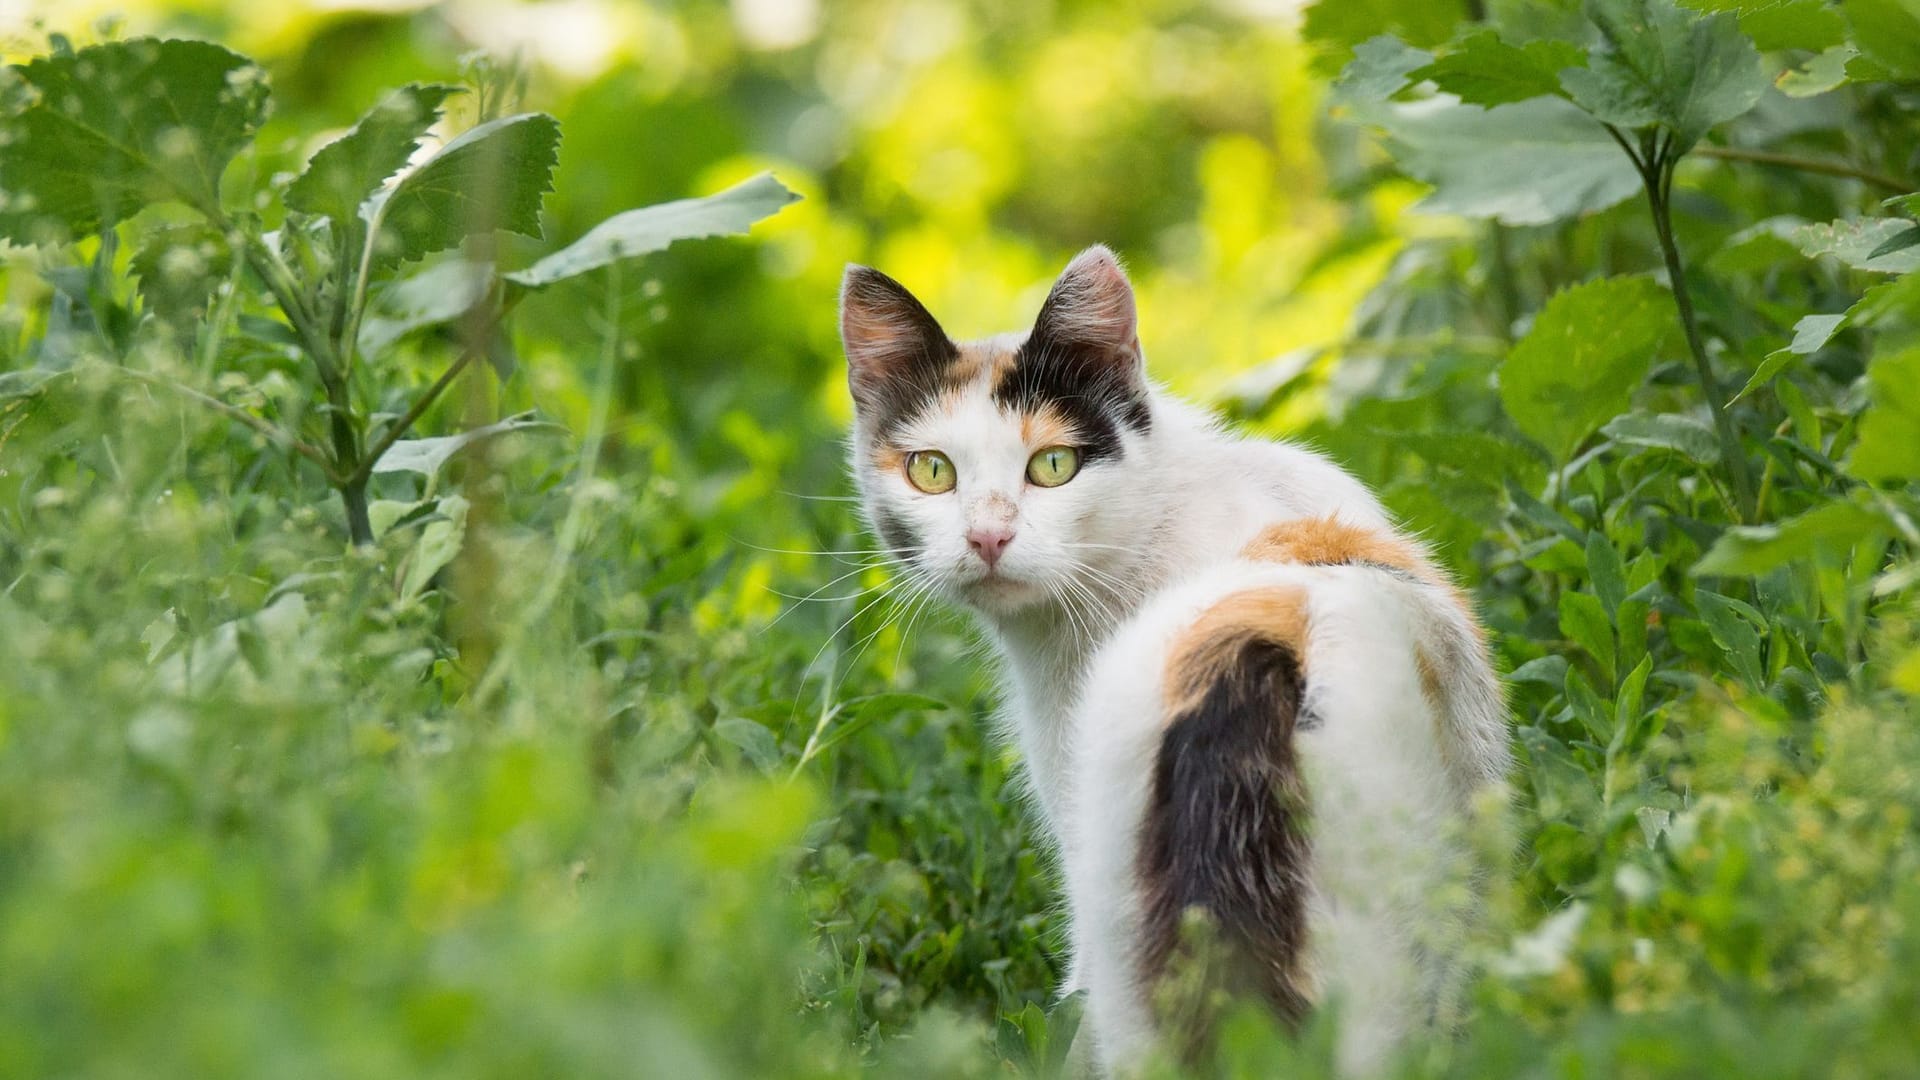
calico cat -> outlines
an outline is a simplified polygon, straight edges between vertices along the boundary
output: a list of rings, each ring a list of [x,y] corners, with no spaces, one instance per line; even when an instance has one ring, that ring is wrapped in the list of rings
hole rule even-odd
[[[1159,1038],[1189,1047],[1205,1023],[1179,1004],[1169,972],[1202,965],[1205,985],[1260,997],[1290,1021],[1323,1000],[1335,1001],[1342,1066],[1364,1072],[1443,1005],[1457,968],[1458,926],[1470,904],[1461,831],[1475,799],[1500,785],[1510,763],[1502,690],[1468,601],[1417,543],[1397,531],[1376,498],[1334,463],[1297,445],[1237,437],[1146,379],[1132,287],[1112,252],[1096,245],[1064,269],[1029,332],[956,343],[908,290],[875,269],[848,267],[841,296],[841,326],[853,399],[852,466],[869,526],[896,562],[974,613],[1002,662],[1005,728],[1023,752],[1031,793],[1065,871],[1073,959],[1064,992],[1085,988],[1095,1059],[1105,1073],[1123,1071]]]

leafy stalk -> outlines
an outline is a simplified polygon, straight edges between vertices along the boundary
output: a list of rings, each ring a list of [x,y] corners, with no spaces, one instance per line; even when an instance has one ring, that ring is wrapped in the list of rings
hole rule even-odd
[[[1637,151],[1619,130],[1609,123],[1607,130],[1631,159],[1642,181],[1679,317],[1703,397],[1708,406],[1725,461],[1730,472],[1740,520],[1752,521],[1756,505],[1751,469],[1727,411],[1701,337],[1681,255],[1672,229],[1671,194],[1675,169],[1684,151],[1676,152],[1677,137],[1655,129],[1644,134]]]

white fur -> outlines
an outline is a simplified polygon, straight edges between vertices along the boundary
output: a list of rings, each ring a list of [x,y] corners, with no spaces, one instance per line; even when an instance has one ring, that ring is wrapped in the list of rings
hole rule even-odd
[[[896,441],[945,453],[954,463],[957,487],[938,496],[918,492],[900,471],[879,471],[867,455],[870,433],[857,421],[853,444],[855,474],[871,519],[884,511],[908,525],[920,545],[902,561],[925,586],[975,610],[1002,663],[1005,727],[1025,756],[1029,785],[1066,873],[1074,960],[1064,993],[1084,986],[1097,1059],[1106,1072],[1124,1069],[1154,1037],[1145,991],[1132,960],[1137,940],[1136,846],[1165,715],[1161,683],[1170,645],[1209,604],[1238,591],[1270,585],[1298,585],[1309,597],[1308,708],[1321,722],[1295,736],[1312,804],[1311,970],[1340,1015],[1340,1059],[1349,1071],[1366,1071],[1444,1003],[1459,912],[1428,899],[1457,896],[1463,865],[1457,833],[1475,796],[1507,772],[1507,735],[1502,695],[1471,621],[1443,588],[1373,567],[1280,565],[1240,560],[1239,553],[1261,530],[1290,519],[1328,517],[1390,533],[1390,518],[1364,486],[1328,460],[1302,447],[1229,435],[1198,410],[1152,387],[1148,431],[1125,431],[1121,459],[1090,464],[1062,487],[1044,488],[1025,483],[1026,460],[1041,447],[1022,442],[1020,419],[992,403],[990,371],[912,423]],[[967,530],[986,523],[1014,528],[993,584],[965,541]],[[1415,648],[1424,649],[1441,676],[1444,705],[1437,717],[1422,693]]]

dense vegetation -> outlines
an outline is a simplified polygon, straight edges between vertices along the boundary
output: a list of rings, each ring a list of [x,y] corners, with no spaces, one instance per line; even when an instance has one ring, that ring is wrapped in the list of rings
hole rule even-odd
[[[1908,0],[1323,1],[1299,27],[1182,4],[982,4],[966,7],[545,5],[522,22],[460,2],[380,15],[261,17],[241,4],[12,44],[0,86],[0,236],[8,241],[0,332],[0,1072],[12,1075],[634,1075],[1053,1074],[1074,1034],[1074,1002],[1055,1005],[1056,891],[984,719],[993,702],[958,620],[895,596],[848,506],[836,438],[845,417],[831,307],[843,261],[887,266],[966,332],[1017,325],[1067,252],[1106,239],[1132,258],[1155,371],[1258,430],[1309,439],[1364,476],[1473,588],[1510,681],[1519,769],[1511,814],[1483,834],[1497,874],[1469,1017],[1455,1035],[1409,1049],[1408,1075],[1894,1075],[1920,1055],[1920,606],[1920,11]],[[1324,1025],[1289,1039],[1249,1012],[1226,1027],[1222,1064],[1247,1072],[1328,1071]],[[462,51],[512,42],[529,46],[520,61]]]

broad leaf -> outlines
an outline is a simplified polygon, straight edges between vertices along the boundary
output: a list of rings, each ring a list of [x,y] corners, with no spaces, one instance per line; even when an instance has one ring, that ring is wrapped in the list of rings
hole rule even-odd
[[[1565,71],[1562,83],[1575,102],[1602,121],[1624,128],[1665,127],[1675,133],[1680,151],[1689,148],[1714,125],[1738,116],[1752,108],[1769,85],[1752,42],[1742,35],[1733,16],[1722,12],[1700,18],[1675,7],[1670,0],[1589,0],[1588,13],[1600,31],[1603,43],[1591,55],[1588,68]]]
[[[366,113],[349,132],[315,152],[303,173],[289,186],[283,200],[290,209],[327,216],[342,225],[353,221],[360,205],[405,165],[418,148],[420,140],[441,115],[440,106],[449,95],[459,92],[457,87],[434,84],[414,84],[393,91]]]
[[[224,236],[210,225],[200,224],[157,229],[148,234],[131,260],[131,269],[137,280],[146,311],[170,322],[203,318],[213,292],[232,270],[233,254]]]
[[[498,422],[449,436],[399,440],[372,467],[373,473],[414,472],[432,479],[457,452],[481,441],[517,431],[540,428],[559,430],[558,425],[536,419],[532,412],[518,414]]]
[[[473,310],[490,292],[495,281],[493,264],[471,262],[462,258],[451,258],[397,281],[378,294],[370,307],[374,313],[362,320],[357,347],[364,356],[375,357],[402,338],[418,330],[457,319]]]
[[[1331,99],[1336,105],[1362,106],[1387,100],[1406,86],[1410,73],[1430,63],[1433,58],[1431,53],[1411,47],[1391,35],[1379,35],[1354,47],[1352,57],[1332,85]],[[1365,118],[1376,119],[1371,113]]]
[[[1436,188],[1419,206],[1422,211],[1495,219],[1510,225],[1544,224],[1608,208],[1640,192],[1642,183],[1627,159],[1601,126],[1564,99],[1547,97],[1484,109],[1441,99],[1394,106],[1382,121],[1402,169]]]
[[[1852,29],[1852,40],[1864,55],[1885,68],[1893,77],[1904,80],[1920,80],[1920,0],[1844,0],[1843,9]]]
[[[1819,51],[1842,45],[1846,40],[1846,23],[1839,10],[1820,0],[1682,0],[1682,6],[1701,12],[1729,12],[1737,17],[1739,28],[1761,50],[1771,52],[1795,49]]]
[[[1893,218],[1864,218],[1803,226],[1793,235],[1803,253],[1809,256],[1833,256],[1855,269],[1904,274],[1920,268],[1920,251],[1910,247],[1877,254],[1878,250],[1912,227],[1906,220]]]
[[[264,72],[244,57],[209,43],[144,38],[90,47],[71,54],[42,57],[13,69],[36,96],[32,105],[0,119],[0,236],[24,244],[56,243],[110,226],[155,201],[180,201],[204,209],[217,205],[220,179],[230,161],[249,142],[266,113],[269,96]]]
[[[536,289],[610,265],[617,261],[659,251],[679,240],[745,233],[753,223],[769,216],[800,197],[766,172],[713,195],[681,200],[623,212],[600,223],[576,241],[524,270],[504,275],[509,282]]]
[[[1586,53],[1570,43],[1550,39],[1530,42],[1518,47],[1504,43],[1493,31],[1480,31],[1466,38],[1452,52],[1410,73],[1411,80],[1432,80],[1440,90],[1457,96],[1465,103],[1487,106],[1516,102],[1561,92],[1560,71],[1586,63]]]
[[[1776,86],[1788,97],[1800,98],[1809,97],[1828,92],[1849,81],[1848,64],[1859,54],[1851,45],[1840,45],[1826,50],[1806,62],[1802,67],[1783,73],[1776,81]]]
[[[1647,277],[1599,279],[1561,292],[1548,302],[1525,337],[1515,345],[1499,372],[1502,403],[1518,427],[1564,461],[1584,438],[1602,423],[1624,411],[1649,368],[1655,350],[1668,335],[1673,324],[1673,304],[1665,289]]]
[[[528,113],[501,118],[474,127],[446,145],[435,156],[361,209],[362,216],[377,216],[381,223],[380,252],[387,257],[410,260],[457,245],[468,236],[504,230],[538,238],[542,195],[550,189],[559,136],[558,122],[544,113]]]
[[[1601,432],[1618,443],[1633,446],[1676,451],[1698,464],[1711,465],[1720,461],[1720,446],[1715,431],[1709,423],[1687,415],[1669,414],[1628,413],[1613,418],[1604,425]]]
[[[1763,574],[1778,567],[1820,557],[1835,557],[1844,560],[1853,546],[1863,540],[1888,534],[1892,528],[1883,514],[1857,501],[1832,501],[1784,522],[1761,526],[1735,526],[1725,531],[1701,560],[1692,569],[1692,574],[1737,576]]]
[[[1902,350],[1873,357],[1868,370],[1871,403],[1860,421],[1860,437],[1846,463],[1847,471],[1866,480],[1890,483],[1920,479],[1920,345],[1910,345]]]
[[[1418,46],[1435,46],[1448,40],[1467,13],[1461,0],[1423,0],[1414,4],[1398,0],[1320,0],[1306,10],[1301,30],[1302,39],[1318,46],[1314,66],[1327,75],[1337,71],[1351,59],[1357,45],[1386,33]]]

